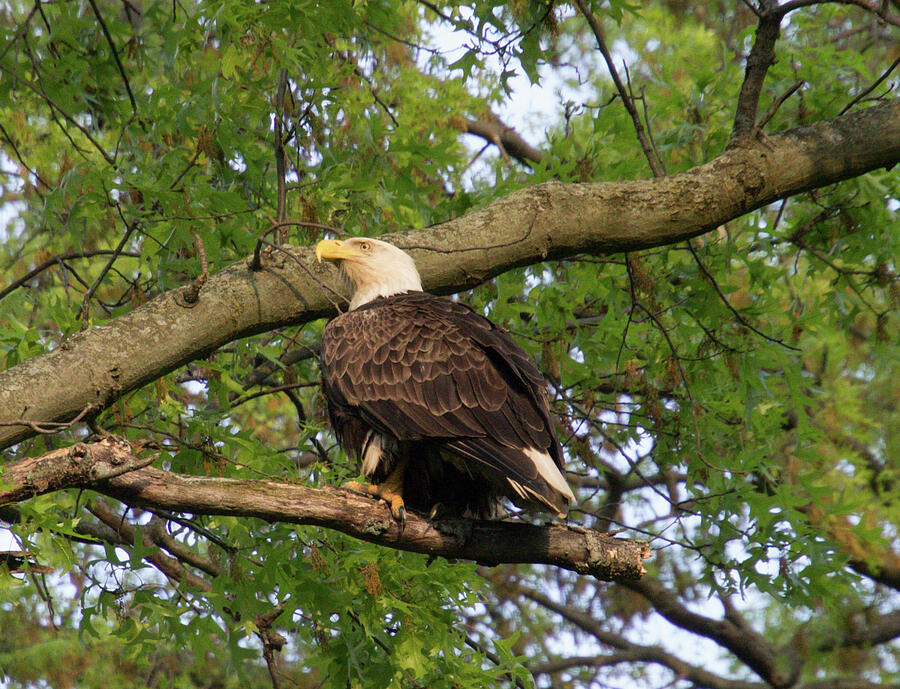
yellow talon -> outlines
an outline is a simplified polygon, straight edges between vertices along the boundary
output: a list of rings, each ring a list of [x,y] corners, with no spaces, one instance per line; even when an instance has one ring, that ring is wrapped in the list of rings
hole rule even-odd
[[[406,518],[405,504],[402,496],[389,479],[383,483],[375,485],[351,481],[344,484],[342,488],[358,493],[378,498],[388,503],[392,514],[393,518],[402,524],[405,524]]]

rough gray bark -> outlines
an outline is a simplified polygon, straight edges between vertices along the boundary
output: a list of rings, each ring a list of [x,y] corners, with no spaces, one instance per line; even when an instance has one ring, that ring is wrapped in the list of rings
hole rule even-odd
[[[523,189],[463,217],[420,230],[391,234],[385,238],[409,250],[417,260],[426,288],[443,294],[470,287],[512,268],[581,253],[605,254],[644,249],[685,240],[779,199],[900,162],[900,101],[892,101],[831,120],[773,135],[749,147],[734,147],[708,163],[672,177],[644,181],[580,184],[548,182]],[[246,259],[210,277],[196,304],[185,303],[184,288],[170,291],[124,316],[68,339],[58,350],[32,359],[0,374],[0,449],[35,434],[34,423],[67,421],[88,410],[99,410],[124,394],[232,340],[280,326],[299,324],[325,316],[336,308],[334,269],[315,265],[310,248],[268,256],[261,271],[251,273]]]
[[[155,459],[156,455],[142,458],[136,456],[129,444],[108,439],[101,442],[88,444],[78,443],[73,446],[54,450],[39,457],[27,458],[0,468],[0,506],[29,499],[34,496],[67,488],[87,486],[147,466]]]

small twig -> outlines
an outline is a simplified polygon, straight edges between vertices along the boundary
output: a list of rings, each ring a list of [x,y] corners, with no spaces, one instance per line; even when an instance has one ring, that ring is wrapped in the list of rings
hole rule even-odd
[[[297,395],[291,389],[283,390],[294,406],[298,416],[298,420],[301,427],[305,426],[308,422],[306,414],[301,402]],[[310,441],[313,445],[316,451],[319,460],[323,465],[327,466],[331,464],[329,457],[327,452],[315,435],[310,437]]]
[[[695,261],[703,274],[712,285],[720,299],[738,320],[742,325],[763,338],[768,341],[782,346],[793,351],[802,351],[798,348],[787,344],[781,340],[769,336],[762,332],[751,324],[733,307],[724,294],[712,274],[701,261],[692,244],[690,239],[686,243]]]
[[[187,173],[191,168],[197,160],[202,152],[199,144],[196,149],[194,154],[185,167],[177,176],[171,184],[169,188],[174,190],[176,186]]]
[[[655,178],[663,176],[663,172],[655,156],[634,103],[634,99],[623,84],[617,72],[611,55],[607,47],[602,27],[591,11],[585,0],[575,0],[575,4],[586,19],[594,35],[600,51],[606,63],[611,77],[627,111],[632,120],[637,137]]]
[[[70,427],[79,422],[88,414],[101,408],[100,405],[93,403],[88,403],[77,416],[70,421],[66,422],[62,422],[42,421],[38,422],[30,420],[4,421],[0,421],[0,427],[6,427],[25,426],[30,428],[36,432],[42,434],[53,434]]]
[[[38,61],[31,50],[26,39],[23,43],[31,61],[34,71],[37,85],[30,80],[22,79],[20,83],[23,83],[50,106],[51,115],[64,134],[79,152],[85,153],[84,149],[77,145],[66,128],[60,123],[55,114],[57,111],[68,122],[79,130],[95,148],[110,166],[117,167],[116,161],[75,117],[71,116],[51,99],[43,85],[41,76],[37,69]],[[15,79],[17,75],[0,62],[0,69]]]
[[[51,189],[50,185],[42,178],[38,172],[30,167],[25,161],[12,138],[0,122],[0,131],[22,165],[28,172],[34,176],[36,180],[48,190]]]
[[[847,104],[838,114],[838,116],[844,115],[848,111],[857,103],[866,97],[870,93],[876,89],[900,63],[900,56],[894,60],[894,61],[879,77],[876,81]]]
[[[765,126],[785,101],[805,83],[803,80],[798,80],[779,97],[775,100],[760,120],[754,127],[750,136],[755,136],[760,133]]]
[[[230,408],[232,409],[258,397],[296,389],[308,387],[312,387],[320,385],[319,381],[294,383],[271,387],[254,393],[247,394],[237,398],[230,403]]]
[[[41,4],[40,0],[36,0],[32,8],[20,25],[15,33],[0,54],[0,59],[2,59],[13,45],[15,45],[22,36],[23,33],[27,31],[27,27],[34,15],[39,9]]]
[[[655,142],[650,124],[647,101],[644,92],[644,88],[642,85],[640,98],[642,105],[644,119],[647,129],[648,138],[656,159],[660,166],[664,175],[668,175],[667,170],[663,159],[659,152]],[[631,88],[630,83],[630,75],[629,78],[629,89]]]
[[[139,225],[139,221],[135,221],[126,225],[127,229],[119,244],[112,254],[106,265],[85,294],[79,316],[82,323],[82,330],[87,329],[89,318],[89,305],[93,295],[106,275],[111,269],[113,264],[122,254],[125,245]],[[115,205],[119,208],[118,204]]]
[[[314,274],[307,265],[291,252],[285,251],[281,248],[264,240],[260,240],[275,251],[282,251],[287,258],[292,261],[312,279],[330,295],[334,296],[341,301],[346,302],[347,298],[336,291]],[[340,304],[327,296],[328,300],[336,311],[340,312]]]
[[[280,231],[281,225],[286,219],[286,157],[284,149],[283,126],[284,101],[287,89],[288,75],[286,69],[281,69],[276,96],[274,126],[274,136],[277,190],[276,209],[276,219],[279,229],[275,237],[275,244],[280,245],[286,243],[287,237]]]
[[[200,263],[201,271],[184,294],[184,302],[191,304],[196,303],[201,289],[207,280],[209,275],[209,267],[204,245],[202,239],[198,233],[194,233],[194,244]]]
[[[695,440],[697,457],[707,467],[723,473],[729,470],[713,465],[704,458],[702,451],[700,430],[697,415],[697,406],[693,397],[683,364],[680,356],[665,327],[655,314],[636,298],[636,294],[631,262],[626,260],[626,270],[628,275],[633,306],[641,309],[655,325],[666,341],[678,370],[690,407],[695,433]]]
[[[72,269],[65,265],[65,261],[80,258],[89,258],[94,256],[115,254],[115,250],[92,250],[94,251],[68,252],[57,255],[45,261],[0,291],[0,301],[14,290],[19,288],[45,270],[57,264],[61,265],[67,270],[71,271]],[[118,252],[118,256],[125,256],[129,257],[140,258],[141,254],[134,252],[123,252]],[[76,274],[76,278],[80,280]]]
[[[337,236],[343,236],[343,230],[326,224],[306,221],[277,221],[270,217],[270,226],[259,238],[255,247],[253,257],[250,264],[250,270],[257,271],[261,268],[261,253],[262,247],[266,244],[265,239],[270,233],[283,227],[292,226],[310,227],[329,231],[333,233]]]
[[[130,84],[112,37],[100,13],[95,0],[88,0],[90,4],[112,52],[116,64],[119,72],[124,82],[133,111],[136,115],[137,111],[136,102],[130,86]]]
[[[859,299],[871,312],[877,316],[881,316],[883,312],[878,311],[875,306],[868,302],[864,296],[862,291],[849,276],[851,274],[857,271],[850,271],[837,265],[821,252],[808,245],[801,237],[796,235],[790,238],[791,242],[800,249],[804,250],[837,273],[841,277],[845,280],[852,291],[856,294]]]

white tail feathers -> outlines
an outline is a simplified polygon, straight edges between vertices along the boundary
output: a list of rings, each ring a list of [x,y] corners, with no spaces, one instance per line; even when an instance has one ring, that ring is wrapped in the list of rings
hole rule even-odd
[[[551,499],[510,478],[507,481],[515,493],[526,502],[533,503],[547,507],[561,517],[565,517],[565,509],[567,505],[575,502],[575,497],[560,470],[550,455],[535,448],[525,448],[524,453],[533,462],[538,474],[549,486],[553,495]]]

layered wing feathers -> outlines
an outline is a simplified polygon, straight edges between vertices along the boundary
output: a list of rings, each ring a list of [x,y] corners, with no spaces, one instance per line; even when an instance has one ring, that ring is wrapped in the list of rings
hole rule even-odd
[[[539,479],[536,466],[514,448],[533,448],[546,452],[562,470],[561,450],[550,426],[544,378],[533,362],[505,331],[465,306],[424,292],[414,292],[378,300],[337,317],[326,326],[322,342],[324,386],[333,417],[345,414],[357,416],[381,432],[402,440],[443,439],[446,449],[458,456],[528,486]],[[334,424],[341,435],[340,423]]]

